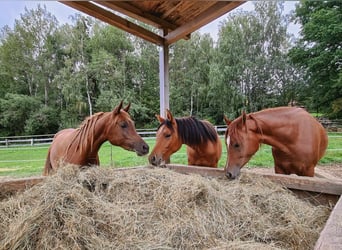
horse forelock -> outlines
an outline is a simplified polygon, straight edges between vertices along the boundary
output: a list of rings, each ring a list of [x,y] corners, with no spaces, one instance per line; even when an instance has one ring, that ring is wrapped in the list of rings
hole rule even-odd
[[[247,124],[243,124],[242,116],[241,116],[237,118],[229,125],[228,129],[228,133],[227,136],[229,136],[232,141],[232,139],[240,143],[241,143],[243,139],[242,138],[242,133],[247,133],[248,129]],[[251,114],[248,114],[246,118],[248,119],[246,120],[253,120],[255,123],[257,128],[257,132],[261,135],[261,141],[263,137],[263,131],[261,125],[260,127],[260,122],[256,117]]]
[[[176,118],[177,127],[178,133],[183,142],[184,143],[191,146],[192,145],[198,145],[202,143],[204,143],[208,141],[216,142],[217,140],[217,134],[214,128],[210,123],[202,121],[199,120],[194,117],[188,117],[184,118]]]
[[[173,125],[172,127],[172,122],[170,120],[166,119],[161,123],[160,123],[157,129],[157,131],[163,126],[165,125],[166,127],[172,130],[174,130]]]
[[[242,130],[242,116],[241,116],[237,118],[230,124],[229,123],[228,132],[228,136],[229,136],[231,141],[234,140],[241,143],[242,139],[241,133],[245,131]]]

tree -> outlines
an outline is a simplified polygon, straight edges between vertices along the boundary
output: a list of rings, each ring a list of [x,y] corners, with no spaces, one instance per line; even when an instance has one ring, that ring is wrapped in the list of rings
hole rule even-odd
[[[301,37],[294,48],[290,51],[289,55],[293,62],[307,70],[308,87],[304,90],[310,98],[307,101],[307,105],[321,112],[325,111],[332,117],[342,117],[342,75],[341,71],[342,65],[342,1],[303,1],[296,7],[295,17],[296,21],[302,25],[301,33]]]
[[[132,103],[132,107],[130,111],[138,128],[151,126],[155,127],[157,125],[155,115],[159,113],[159,55],[157,46],[138,37],[131,36],[131,40],[134,45],[134,51],[131,53],[127,53],[125,62],[126,66],[125,79],[131,92],[125,91],[131,95],[126,95],[127,100]]]
[[[103,111],[109,111],[121,101],[126,95],[129,90],[126,74],[127,63],[126,63],[128,54],[134,50],[134,48],[127,34],[115,27],[107,25],[102,25],[98,22],[93,26],[94,33],[89,42],[90,50],[91,52],[88,73],[91,80],[96,87],[98,93],[96,96],[96,102],[95,109]]]
[[[53,75],[60,63],[56,61],[60,58],[57,54],[58,40],[55,36],[57,29],[58,23],[55,17],[48,12],[45,7],[38,6],[36,10],[27,10],[25,7],[25,12],[20,19],[15,21],[15,25],[13,31],[8,27],[3,28],[2,44],[0,52],[1,54],[2,76],[6,75],[6,80],[10,79],[10,92],[14,91],[18,93],[25,94],[32,96],[38,96],[43,92],[45,105],[47,105],[49,100],[49,91],[51,87]]]
[[[227,113],[236,116],[240,114],[241,109],[251,112],[278,105],[287,105],[291,100],[297,98],[298,91],[292,89],[300,86],[292,82],[299,79],[289,77],[288,72],[295,72],[293,65],[290,64],[287,58],[287,52],[291,46],[288,41],[287,26],[287,18],[283,13],[283,2],[255,2],[255,12],[240,12],[229,15],[227,19],[220,28],[216,60],[212,68],[212,75],[222,74],[215,77],[215,84],[221,92],[209,91],[214,106],[219,110],[223,110]],[[283,92],[285,91],[291,91],[292,95]]]
[[[19,135],[24,134],[25,130],[25,124],[27,120],[40,106],[40,102],[37,98],[24,95],[7,93],[4,99],[0,99],[0,121],[1,135],[6,136]]]
[[[31,114],[25,122],[25,126],[24,129],[26,134],[31,135],[38,135],[48,133],[52,134],[57,132],[59,128],[59,117],[55,108],[49,107],[48,107],[44,105],[39,108],[40,109],[33,111],[35,112],[31,112]]]
[[[189,115],[195,115],[201,117],[205,116],[205,112],[208,106],[207,93],[209,86],[209,81],[210,66],[212,62],[213,41],[209,34],[199,35],[201,34],[197,32],[193,34],[190,41],[179,40],[170,50],[170,103],[172,107],[172,111],[180,116]]]

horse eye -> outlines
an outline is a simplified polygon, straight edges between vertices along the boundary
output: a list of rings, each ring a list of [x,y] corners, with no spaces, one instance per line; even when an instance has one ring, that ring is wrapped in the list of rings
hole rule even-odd
[[[167,138],[171,137],[171,134],[167,134],[166,133],[165,138]]]
[[[240,145],[237,143],[235,143],[234,146],[234,148],[239,148]]]
[[[121,128],[127,128],[128,127],[127,123],[123,122],[125,123],[122,123],[120,124]]]

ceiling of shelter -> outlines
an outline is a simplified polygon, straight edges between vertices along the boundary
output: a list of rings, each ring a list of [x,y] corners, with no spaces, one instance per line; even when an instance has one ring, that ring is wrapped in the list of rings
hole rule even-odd
[[[244,3],[244,1],[218,1],[184,0],[153,0],[121,1],[59,1],[64,4],[82,12],[146,40],[158,45],[169,45],[181,39],[188,39],[191,33]],[[143,23],[158,29],[148,29],[133,20],[137,20]]]

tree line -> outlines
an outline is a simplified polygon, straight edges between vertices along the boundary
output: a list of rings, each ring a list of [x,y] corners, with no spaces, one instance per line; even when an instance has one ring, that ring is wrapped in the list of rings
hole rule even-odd
[[[310,111],[322,113],[329,117],[342,117],[341,48],[341,2],[301,2],[292,15],[285,15],[282,1],[255,2],[255,11],[240,11],[230,14],[220,25],[217,42],[208,34],[193,33],[188,41],[181,40],[170,47],[170,109],[177,116],[194,115],[202,119],[207,119],[215,124],[223,124],[223,114],[232,118],[236,117],[244,110],[251,112],[269,107],[293,104],[304,106]],[[27,10],[16,20],[13,28],[7,26],[1,27],[0,44],[0,136],[54,133],[60,129],[68,127],[75,127],[87,116],[99,111],[110,111],[122,100],[132,103],[131,112],[138,128],[157,127],[155,114],[159,112],[159,50],[157,46],[87,16],[75,14],[70,23],[60,25],[55,16],[47,11],[45,6],[39,6],[35,9]],[[296,19],[302,26],[301,37],[296,39],[288,33],[288,25],[291,18]]]

